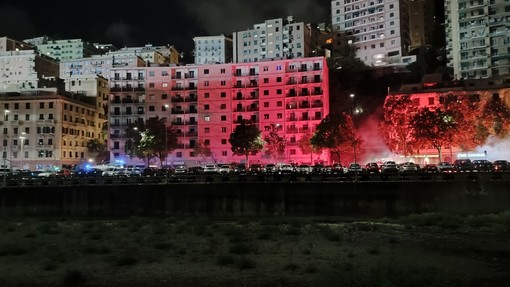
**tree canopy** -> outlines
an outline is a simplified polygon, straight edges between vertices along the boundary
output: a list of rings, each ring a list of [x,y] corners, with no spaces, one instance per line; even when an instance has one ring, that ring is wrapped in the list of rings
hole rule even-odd
[[[264,147],[264,141],[261,136],[261,132],[256,125],[251,123],[247,123],[243,120],[234,130],[230,135],[229,141],[231,145],[232,152],[236,155],[243,155],[246,159],[246,163],[248,163],[248,159],[250,154],[255,154],[261,151]]]
[[[166,126],[166,118],[153,117],[155,118],[149,118],[146,122],[138,121],[128,126],[126,130],[126,137],[130,138],[126,142],[126,154],[132,157],[137,157],[143,159],[148,164],[151,158],[157,157],[160,161],[160,165],[163,166],[163,161],[177,146],[177,136],[172,126]]]
[[[356,153],[360,148],[363,143],[363,139],[356,135],[354,123],[350,114],[343,112],[339,113],[329,114],[319,123],[315,132],[311,139],[312,145],[319,148],[325,148],[329,149],[331,153],[337,155],[339,162],[340,160],[340,153],[343,151],[349,151],[351,150]]]
[[[417,141],[422,148],[427,148],[431,146],[438,150],[439,157],[439,161],[442,161],[442,148],[446,145],[451,143],[452,135],[456,130],[457,127],[453,113],[450,111],[446,111],[438,107],[433,109],[427,107],[423,107],[415,114],[411,120],[411,125],[413,126],[412,133],[413,138]]]
[[[276,159],[280,159],[284,157],[285,155],[286,141],[285,137],[279,135],[279,126],[273,123],[271,123],[269,127],[269,133],[265,138],[266,145],[265,145],[268,152],[272,157]]]

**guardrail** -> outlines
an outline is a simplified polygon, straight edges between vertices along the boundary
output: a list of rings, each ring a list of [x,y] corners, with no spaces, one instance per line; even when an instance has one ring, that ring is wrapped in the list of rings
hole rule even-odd
[[[282,182],[294,183],[321,182],[339,183],[346,182],[401,182],[444,181],[510,181],[510,172],[483,172],[472,172],[470,173],[402,173],[380,174],[367,174],[363,173],[355,174],[301,174],[297,173],[287,174],[228,174],[224,175],[218,174],[186,174],[163,176],[139,177],[95,177],[73,178],[38,178],[24,179],[8,178],[5,183],[5,187],[55,186],[71,186],[84,185],[88,186],[101,185],[155,185],[197,183],[202,183],[206,184],[215,183],[259,183]]]

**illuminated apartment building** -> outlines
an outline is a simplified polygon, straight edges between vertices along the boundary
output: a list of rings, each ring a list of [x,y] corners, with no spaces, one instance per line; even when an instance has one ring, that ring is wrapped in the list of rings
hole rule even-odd
[[[361,59],[367,66],[403,66],[415,61],[415,56],[409,56],[408,53],[410,49],[411,41],[409,33],[409,21],[407,4],[408,0],[331,0],[332,24],[334,31],[347,36],[350,44],[354,45],[357,50],[357,57]]]
[[[238,124],[243,120],[256,124],[265,137],[271,124],[276,124],[287,141],[287,146],[283,158],[274,159],[263,151],[248,158],[252,162],[310,162],[310,154],[304,154],[298,146],[298,142],[305,134],[313,132],[318,124],[329,112],[328,68],[324,57],[306,58],[231,64],[201,65],[192,65],[169,67],[121,68],[111,69],[110,84],[111,89],[109,106],[110,116],[110,140],[111,160],[133,164],[144,164],[140,159],[126,157],[124,146],[126,141],[125,130],[129,124],[139,119],[154,117],[166,118],[168,125],[172,125],[178,136],[178,148],[171,153],[166,162],[170,165],[182,164],[197,165],[207,162],[227,163],[245,161],[244,156],[233,155],[228,139]],[[199,143],[211,149],[211,156],[194,155],[194,147]],[[329,161],[329,156],[325,154],[315,154],[313,160]]]
[[[386,99],[406,95],[410,95],[413,104],[419,107],[428,107],[432,108],[442,105],[447,101],[454,99],[458,96],[467,96],[470,101],[479,102],[483,102],[489,99],[499,98],[510,107],[510,78],[506,77],[494,77],[489,79],[472,79],[448,81],[447,82],[430,80],[422,83],[410,84],[403,84],[400,90],[387,95]],[[457,159],[467,158],[474,159],[490,159],[488,160],[507,159],[510,155],[510,141],[502,141],[497,143],[489,143],[483,147],[479,147],[475,150],[465,151],[461,150],[458,146],[451,145],[442,147],[442,156],[443,161],[452,162]],[[433,163],[437,163],[439,158],[437,149],[431,147],[419,151],[419,154],[406,157],[420,164]],[[402,161],[405,160],[402,154]]]
[[[445,33],[446,35],[448,66],[453,69],[455,79],[482,78],[488,78],[496,76],[502,76],[510,74],[510,39],[508,35],[510,19],[509,11],[510,7],[509,2],[505,0],[479,0],[473,1],[447,0],[445,3]]]
[[[93,159],[87,148],[87,142],[92,139],[99,139],[101,135],[101,122],[105,119],[100,119],[93,99],[89,97],[89,101],[82,101],[74,97],[63,96],[55,91],[39,91],[2,94],[0,100],[2,119],[2,157],[10,168],[37,170],[44,170],[83,164]]]

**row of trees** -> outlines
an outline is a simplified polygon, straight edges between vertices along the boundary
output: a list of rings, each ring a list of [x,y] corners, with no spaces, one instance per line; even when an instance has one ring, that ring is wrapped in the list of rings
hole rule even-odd
[[[165,160],[170,153],[179,147],[177,135],[173,127],[165,125],[166,119],[156,117],[143,121],[139,121],[130,125],[125,131],[127,140],[125,146],[126,154],[132,158],[136,157],[142,159],[148,165],[152,159],[157,158],[162,166]],[[304,154],[310,154],[310,162],[313,162],[313,154],[321,153],[324,149],[328,149],[335,155],[339,162],[341,152],[350,152],[361,149],[364,140],[355,135],[354,123],[351,116],[345,113],[330,114],[319,124],[315,133],[306,134],[296,143]],[[245,157],[247,163],[250,156],[264,151],[273,158],[279,160],[284,160],[287,146],[287,139],[281,134],[282,126],[274,124],[270,124],[268,134],[264,138],[257,125],[247,122],[243,122],[234,129],[229,138],[232,152],[236,155]],[[193,148],[195,156],[209,157],[215,160],[214,155],[211,151],[210,146],[198,141]]]
[[[397,95],[388,98],[384,106],[384,117],[379,126],[380,131],[387,145],[392,152],[406,156],[417,154],[422,150],[433,148],[437,150],[441,162],[443,149],[453,146],[459,147],[463,151],[470,151],[487,143],[490,138],[505,139],[510,133],[510,107],[496,94],[480,99],[479,95],[465,94],[462,95],[444,95],[440,100],[440,104],[434,107],[420,107],[412,102],[411,95]]]

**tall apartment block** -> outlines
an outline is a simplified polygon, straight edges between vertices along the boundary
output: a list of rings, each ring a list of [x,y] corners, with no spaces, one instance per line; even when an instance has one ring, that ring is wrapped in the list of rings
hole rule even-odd
[[[24,42],[28,43],[37,48],[41,55],[45,55],[59,61],[64,60],[68,60],[80,58],[87,57],[93,54],[97,51],[95,47],[92,43],[85,42],[80,39],[73,39],[53,40],[46,36],[39,37],[30,39],[25,39]]]
[[[195,37],[193,38],[194,44],[194,62],[196,65],[207,64],[218,64],[231,63],[233,60],[233,47],[232,38],[224,35],[220,35],[216,36],[207,36]]]
[[[486,78],[508,75],[510,71],[510,37],[508,32],[510,28],[510,2],[506,0],[478,0],[474,1],[456,0],[445,0],[445,31],[447,43],[447,47],[448,66],[453,69],[455,79]]]
[[[234,62],[239,63],[263,61],[266,59],[283,59],[307,57],[311,55],[312,47],[309,27],[304,22],[294,22],[292,16],[285,19],[280,18],[268,20],[263,23],[254,25],[252,29],[237,32],[233,33],[234,55]]]
[[[407,0],[334,0],[331,2],[332,22],[333,29],[349,38],[348,43],[354,45],[357,50],[357,56],[369,66],[393,66],[406,65],[414,61],[415,57],[407,56],[410,48],[409,22]]]
[[[133,165],[144,164],[140,159],[126,157],[124,146],[126,142],[126,128],[137,120],[158,117],[167,119],[166,123],[174,128],[178,136],[178,148],[171,153],[166,161],[169,165],[184,164],[192,166],[208,162],[227,163],[244,161],[244,156],[233,155],[228,139],[235,128],[241,121],[245,120],[257,125],[264,136],[268,134],[271,124],[278,126],[282,136],[286,138],[287,144],[283,158],[276,159],[263,152],[250,157],[250,161],[266,162],[310,162],[311,155],[302,152],[298,145],[299,140],[306,134],[314,132],[316,127],[329,112],[329,93],[328,68],[324,57],[312,57],[307,58],[225,64],[160,67],[111,68],[110,82],[109,125],[111,161]],[[211,156],[194,155],[194,147],[199,143],[211,149]],[[329,161],[328,154],[313,154],[313,160]]]

